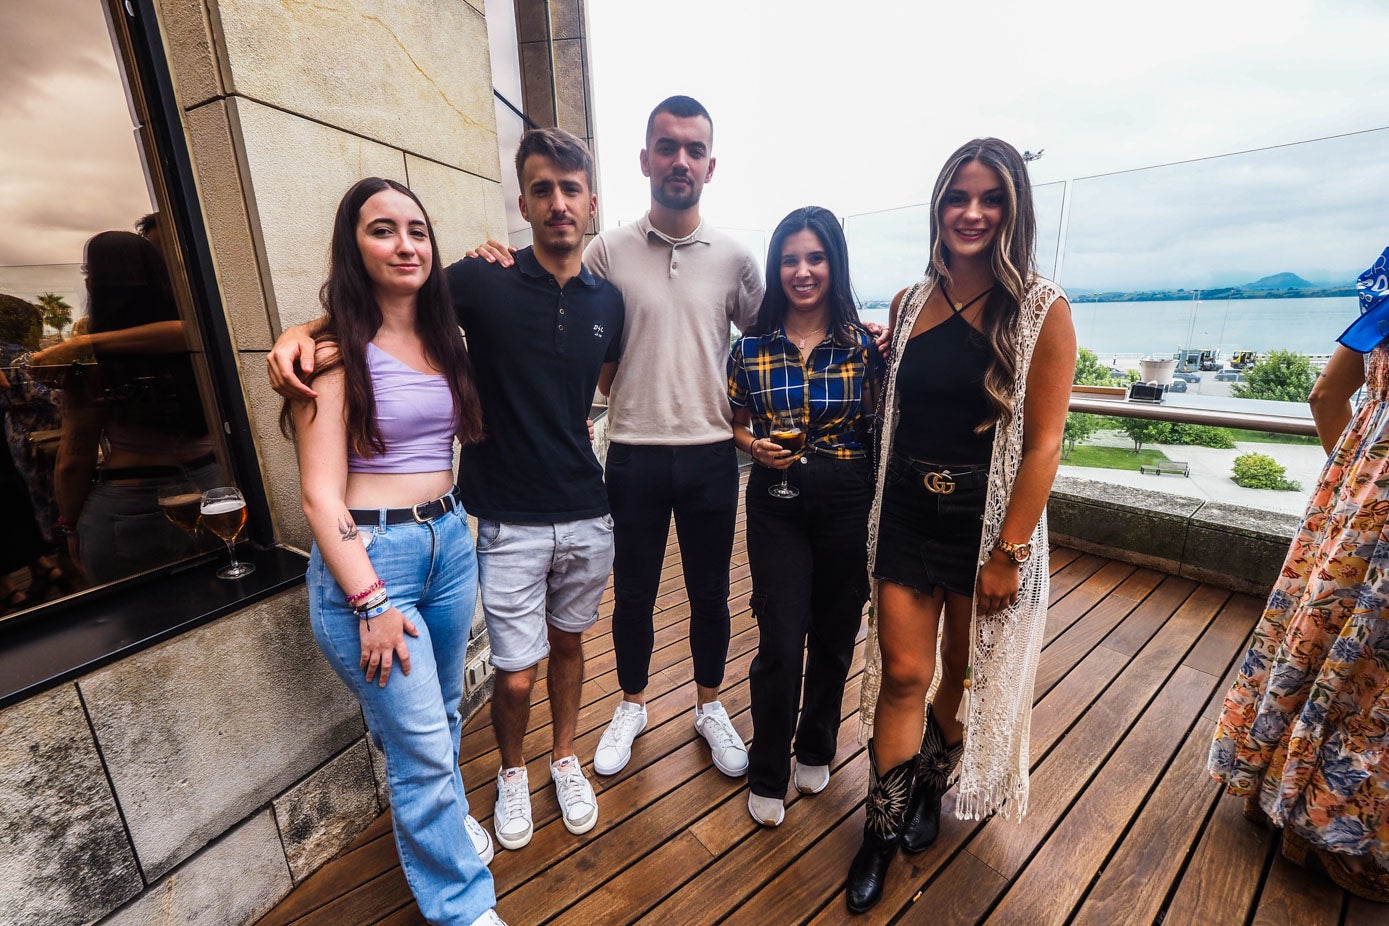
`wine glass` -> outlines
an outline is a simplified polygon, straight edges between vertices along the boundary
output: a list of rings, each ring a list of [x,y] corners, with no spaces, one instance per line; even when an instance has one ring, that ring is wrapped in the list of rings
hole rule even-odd
[[[794,456],[804,447],[805,434],[796,417],[789,413],[778,413],[772,427],[770,436],[782,449],[791,451]],[[782,469],[780,484],[770,487],[768,491],[771,496],[784,499],[796,498],[800,493],[798,489],[787,484],[788,469]]]
[[[237,562],[235,548],[235,541],[245,525],[247,517],[245,500],[237,488],[228,486],[209,489],[202,494],[200,511],[202,524],[226,543],[231,559],[231,563],[216,573],[219,578],[229,579],[240,578],[253,572],[255,568],[253,564]]]
[[[157,500],[160,510],[169,521],[187,533],[196,545],[202,499],[202,491],[194,484],[187,481],[178,481],[159,487],[157,495]]]

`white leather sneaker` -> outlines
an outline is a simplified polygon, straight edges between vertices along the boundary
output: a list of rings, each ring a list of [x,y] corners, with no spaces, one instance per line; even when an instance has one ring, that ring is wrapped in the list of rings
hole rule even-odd
[[[594,758],[594,771],[601,775],[612,775],[622,770],[630,760],[632,744],[647,722],[647,712],[644,705],[622,700],[615,710],[612,720],[600,739]]]
[[[465,818],[465,828],[471,840],[474,849],[484,865],[489,865],[494,856],[494,847],[490,835],[472,815],[468,814]]]
[[[575,835],[586,833],[594,827],[599,817],[595,794],[575,756],[569,756],[551,764],[550,769],[565,828]]]
[[[745,745],[731,723],[730,719],[719,701],[712,701],[696,708],[695,729],[709,744],[714,764],[725,775],[737,777],[746,773],[748,765],[748,753]]]
[[[497,780],[497,798],[494,811],[494,824],[497,840],[503,847],[511,850],[520,849],[529,843],[533,834],[532,817],[526,766],[500,770]]]

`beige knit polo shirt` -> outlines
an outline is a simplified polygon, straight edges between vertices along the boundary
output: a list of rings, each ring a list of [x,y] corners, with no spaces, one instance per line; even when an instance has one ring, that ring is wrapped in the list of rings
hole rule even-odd
[[[654,228],[645,215],[638,222],[602,232],[588,245],[583,258],[590,271],[614,284],[623,296],[626,314],[622,338],[622,357],[610,393],[609,438],[624,444],[683,446],[706,444],[731,439],[731,410],[727,396],[726,364],[730,349],[731,325],[742,331],[754,322],[765,289],[759,268],[751,252],[737,240],[701,224],[688,238],[672,239]]]

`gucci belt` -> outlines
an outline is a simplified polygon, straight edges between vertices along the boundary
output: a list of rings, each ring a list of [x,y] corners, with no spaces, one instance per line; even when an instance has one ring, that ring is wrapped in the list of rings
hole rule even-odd
[[[956,483],[948,470],[928,472],[923,477],[923,484],[927,491],[939,495],[947,495],[953,493],[956,488]]]

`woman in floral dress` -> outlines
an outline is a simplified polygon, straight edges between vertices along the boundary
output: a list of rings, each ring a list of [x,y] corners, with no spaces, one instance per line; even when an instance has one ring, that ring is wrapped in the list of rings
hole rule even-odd
[[[1361,280],[1362,318],[1340,339],[1359,348],[1339,346],[1309,397],[1319,436],[1329,456],[1234,684],[1226,698],[1209,757],[1209,770],[1231,794],[1247,796],[1246,815],[1283,827],[1283,855],[1298,864],[1317,860],[1334,882],[1359,897],[1389,903],[1389,651],[1389,401],[1389,340],[1368,349],[1386,330],[1374,313],[1389,315],[1388,250]],[[1350,399],[1363,383],[1366,396],[1352,416]]]

